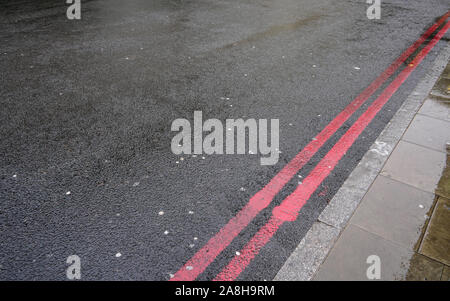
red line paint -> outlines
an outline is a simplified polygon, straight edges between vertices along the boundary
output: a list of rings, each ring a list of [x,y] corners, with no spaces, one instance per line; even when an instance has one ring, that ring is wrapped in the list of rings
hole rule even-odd
[[[170,281],[191,281],[196,279],[206,268],[256,216],[257,214],[268,206],[276,195],[290,180],[314,155],[320,148],[342,125],[404,62],[409,56],[415,52],[418,48],[450,15],[450,10],[433,25],[415,42],[404,52],[379,76],[317,135],[314,141],[312,141],[289,162],[264,188],[257,192],[241,210],[238,214],[234,217],[213,237],[182,267],[177,272]]]
[[[450,28],[450,21],[440,30],[432,40],[413,60],[393,81],[340,139],[334,146],[297,188],[278,206],[274,210],[271,218],[243,248],[239,256],[235,256],[231,261],[216,277],[213,281],[231,281],[237,278],[275,233],[284,222],[288,222],[296,220],[299,212],[304,205],[317,188],[328,176],[358,137],[392,96],[399,88]]]

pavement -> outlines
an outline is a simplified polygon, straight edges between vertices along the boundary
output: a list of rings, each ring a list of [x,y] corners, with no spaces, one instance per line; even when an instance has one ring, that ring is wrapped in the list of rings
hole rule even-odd
[[[207,0],[202,1],[132,0],[82,0],[81,20],[67,20],[65,1],[53,0],[0,1],[0,243],[0,280],[66,280],[67,258],[75,254],[81,259],[82,280],[171,280],[180,272],[190,280],[211,280],[219,275],[235,280],[273,280],[312,230],[322,227],[329,234],[315,237],[329,243],[339,233],[350,211],[343,205],[341,215],[331,214],[334,202],[369,150],[376,148],[382,154],[389,143],[373,146],[380,134],[400,110],[418,84],[425,78],[448,45],[449,33],[442,36],[417,65],[409,66],[411,58],[401,61],[387,80],[376,80],[448,12],[448,0],[383,1],[381,20],[369,20],[366,15],[367,1],[302,0],[261,1]],[[171,150],[171,122],[178,118],[192,119],[195,110],[203,111],[204,119],[215,118],[223,121],[228,118],[280,119],[280,160],[273,166],[261,166],[259,155],[175,155]],[[316,184],[294,221],[273,222],[272,214],[289,196],[297,194],[310,174],[393,80],[406,70],[412,70],[385,103],[339,159],[335,158],[327,176]],[[248,203],[267,193],[266,186],[300,154],[309,156],[278,191],[263,200],[266,207]],[[271,226],[270,238],[254,252],[242,252],[255,235]],[[333,122],[356,99],[365,99],[338,127]],[[362,178],[369,182],[376,169],[368,169]],[[334,131],[325,139],[322,133],[330,123]],[[319,260],[301,262],[316,267]],[[429,35],[420,42],[429,43],[434,39]],[[192,267],[189,263],[192,258],[201,258]],[[363,194],[365,190],[352,189],[355,195]],[[363,92],[375,85],[377,91]],[[252,214],[241,214],[246,207]],[[327,247],[316,251],[327,254]]]
[[[330,244],[330,229],[313,230],[314,237],[327,237],[329,245],[322,248],[322,257],[316,256],[315,261],[323,261],[314,267],[303,265],[307,258],[302,253],[308,247],[303,243],[277,275],[279,280],[296,280],[300,277],[306,277],[313,280],[368,280],[367,271],[373,262],[368,260],[369,256],[377,256],[379,261],[379,280],[449,280],[450,262],[450,138],[450,65],[449,63],[427,96],[427,81],[419,85],[402,109],[408,112],[417,111],[396,145],[386,158],[380,170],[346,223]],[[388,136],[400,131],[396,120],[409,120],[404,116],[397,114],[374,144],[379,146]],[[363,160],[365,165],[374,160],[371,151],[379,152],[381,149],[373,148]],[[416,96],[424,98],[415,109],[408,108],[408,102],[414,103]],[[435,68],[439,69],[449,55],[437,60]],[[318,221],[326,223],[326,212]],[[360,184],[364,185],[364,180],[355,180],[354,185]],[[316,248],[325,242],[316,240],[315,244]]]

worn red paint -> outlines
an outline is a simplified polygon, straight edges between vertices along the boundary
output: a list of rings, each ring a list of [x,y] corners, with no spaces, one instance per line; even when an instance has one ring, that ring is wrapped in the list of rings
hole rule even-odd
[[[425,46],[417,56],[413,60],[392,82],[341,138],[305,179],[302,184],[273,210],[273,215],[267,224],[262,227],[240,252],[240,256],[235,256],[227,266],[216,276],[215,281],[235,280],[270,239],[284,222],[296,220],[298,214],[304,205],[317,188],[331,172],[359,136],[376,115],[392,96],[399,88],[448,30],[450,26],[450,21],[438,32],[429,44]]]
[[[170,281],[186,281],[195,280],[206,268],[257,215],[261,211],[267,207],[272,201],[275,196],[290,180],[314,155],[320,148],[344,123],[406,60],[409,56],[415,52],[418,48],[449,16],[450,12],[448,12],[434,24],[415,42],[404,52],[356,98],[338,115],[300,152],[262,189],[254,195],[235,217],[234,217],[213,237],[182,267],[181,267]]]

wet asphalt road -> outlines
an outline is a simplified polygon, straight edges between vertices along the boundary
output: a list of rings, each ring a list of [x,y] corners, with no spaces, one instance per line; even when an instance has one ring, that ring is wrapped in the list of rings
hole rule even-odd
[[[0,279],[66,280],[66,258],[74,253],[81,258],[83,280],[167,280],[265,185],[292,158],[397,57],[449,8],[448,0],[383,0],[381,21],[367,20],[365,1],[303,0],[222,0],[82,1],[82,21],[66,20],[64,1],[0,1],[0,121]],[[441,41],[383,109],[304,207],[295,222],[284,225],[238,279],[244,280],[271,280],[331,198],[423,75],[446,41]],[[280,122],[280,161],[274,166],[261,166],[258,155],[217,155],[180,158],[171,152],[171,122],[178,117],[192,119],[194,110],[202,110],[205,118],[278,118]],[[294,178],[273,201],[197,279],[208,280],[215,276],[270,217],[272,209],[295,189],[299,178]],[[368,105],[364,105],[298,174],[306,175],[361,113]]]

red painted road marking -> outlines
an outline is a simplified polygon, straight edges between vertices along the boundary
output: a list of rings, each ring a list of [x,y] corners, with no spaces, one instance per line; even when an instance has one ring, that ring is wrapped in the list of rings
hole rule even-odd
[[[287,164],[265,187],[255,194],[245,206],[213,237],[182,267],[181,267],[170,281],[175,281],[179,280],[186,281],[195,280],[199,274],[203,272],[206,268],[257,215],[261,211],[267,207],[272,201],[275,196],[290,180],[314,155],[320,148],[365,101],[399,68],[410,55],[414,53],[423,42],[450,16],[450,12],[447,12],[442,18],[432,26],[415,42],[404,52],[367,88],[356,98],[317,135],[315,140],[312,141]]]
[[[242,249],[239,256],[235,256],[227,266],[216,276],[215,281],[231,281],[237,278],[252,260],[266,244],[284,222],[296,220],[298,214],[301,209],[322,182],[328,176],[355,141],[376,115],[422,61],[444,35],[450,27],[450,22],[447,22],[431,41],[393,81],[340,139],[314,169],[305,179],[301,185],[275,208],[271,218]]]

